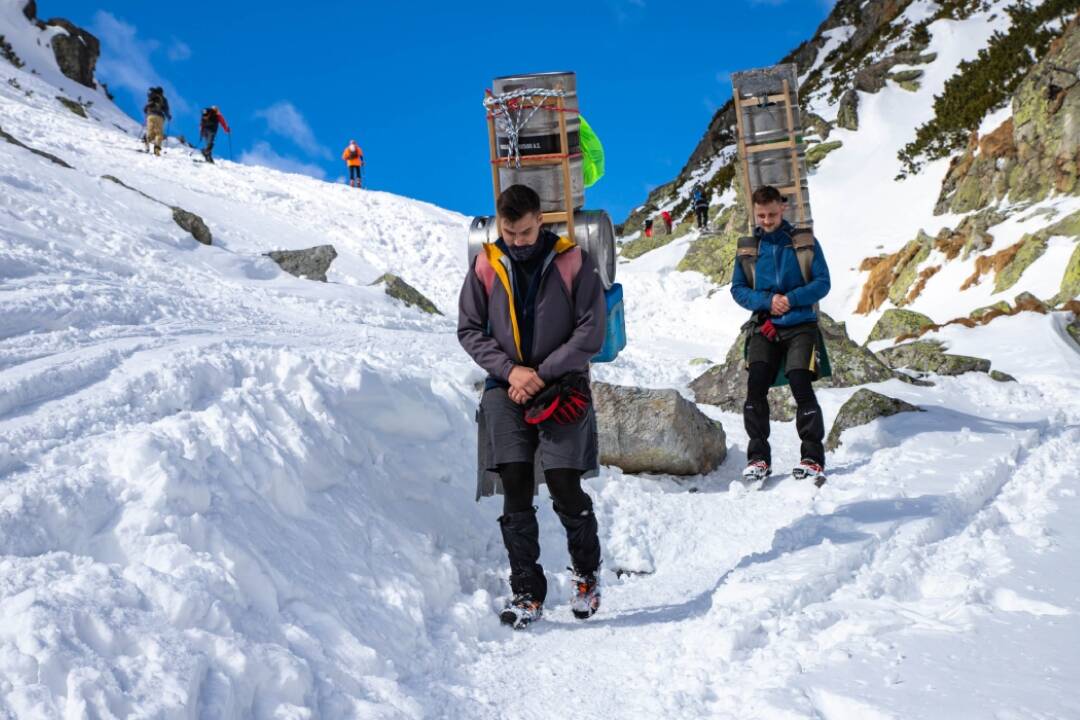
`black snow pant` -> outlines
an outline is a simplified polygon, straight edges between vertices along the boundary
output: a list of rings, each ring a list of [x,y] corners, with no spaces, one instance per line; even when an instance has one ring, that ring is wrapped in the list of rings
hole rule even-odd
[[[703,229],[707,226],[708,218],[708,206],[699,206],[695,208],[697,224],[698,229]]]
[[[212,161],[213,152],[217,130],[215,129],[211,130],[203,129],[201,133],[202,140],[204,141],[204,146],[202,153],[207,160]]]
[[[771,465],[771,449],[768,441],[770,433],[770,412],[767,398],[769,389],[774,381],[780,362],[772,363],[759,361],[750,363],[747,398],[744,408],[744,424],[749,439],[747,451],[748,461],[764,460]],[[820,408],[813,390],[811,371],[804,369],[793,369],[786,373],[797,406],[796,415],[796,426],[801,442],[801,459],[811,460],[824,468],[825,454],[823,443],[824,435],[824,424]]]
[[[534,489],[534,466],[530,463],[508,463],[497,466],[504,489],[504,511],[499,521],[511,568],[510,584],[514,594],[530,594],[535,601],[543,602],[546,597],[547,586],[543,568],[539,563],[540,549],[536,508],[532,505]],[[597,523],[591,498],[581,487],[581,471],[574,469],[551,469],[545,471],[545,480],[553,500],[553,506],[567,534],[568,549],[575,571],[586,574],[596,571],[600,567],[601,557]]]

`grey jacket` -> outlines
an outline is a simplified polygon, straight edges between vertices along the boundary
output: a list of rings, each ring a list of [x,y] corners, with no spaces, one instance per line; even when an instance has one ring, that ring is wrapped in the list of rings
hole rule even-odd
[[[546,383],[572,371],[587,371],[591,359],[602,349],[606,327],[606,305],[602,283],[595,262],[571,241],[560,237],[544,262],[535,304],[531,357],[536,370]],[[465,351],[494,379],[505,382],[514,366],[522,363],[521,338],[513,298],[514,288],[512,260],[494,244],[486,244],[474,261],[466,277],[459,299],[458,339]]]

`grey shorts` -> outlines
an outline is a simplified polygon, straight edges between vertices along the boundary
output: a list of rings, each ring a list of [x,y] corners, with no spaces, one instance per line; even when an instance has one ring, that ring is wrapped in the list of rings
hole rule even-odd
[[[751,336],[747,350],[747,363],[764,362],[778,368],[782,365],[785,372],[798,369],[807,370],[815,370],[815,353],[819,331],[817,322],[811,322],[789,327],[777,328],[779,341],[773,343],[757,332]]]
[[[542,482],[544,469],[573,469],[582,471],[586,477],[596,476],[598,469],[598,434],[595,413],[591,404],[584,419],[573,425],[560,425],[551,421],[536,426],[525,423],[523,406],[513,403],[505,388],[492,388],[483,394],[478,412],[478,497],[501,492],[501,485],[498,481],[497,466],[506,463],[534,463],[538,482]]]

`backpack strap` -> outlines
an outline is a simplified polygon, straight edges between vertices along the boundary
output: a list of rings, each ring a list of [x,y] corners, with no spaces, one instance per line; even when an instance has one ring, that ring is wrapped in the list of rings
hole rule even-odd
[[[486,253],[482,252],[476,256],[474,271],[484,287],[486,295],[490,298],[492,293],[496,276],[495,270],[488,258]]]
[[[556,268],[569,295],[573,297],[573,285],[581,269],[583,262],[582,250],[578,247],[574,247],[558,254],[553,261]]]
[[[756,264],[759,253],[759,239],[755,236],[745,236],[740,238],[737,242],[736,255],[742,267],[744,273],[751,288],[756,290]]]
[[[814,238],[813,231],[808,228],[796,229],[791,235],[792,243],[805,284],[810,282],[812,275],[811,269],[814,258]]]

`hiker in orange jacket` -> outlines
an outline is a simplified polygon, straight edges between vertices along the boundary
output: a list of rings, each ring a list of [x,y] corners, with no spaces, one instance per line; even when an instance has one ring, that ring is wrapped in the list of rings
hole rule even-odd
[[[362,168],[364,164],[364,157],[362,149],[359,147],[355,140],[350,140],[349,144],[342,153],[342,159],[346,161],[349,171],[349,178],[350,186],[358,188],[362,186]]]

